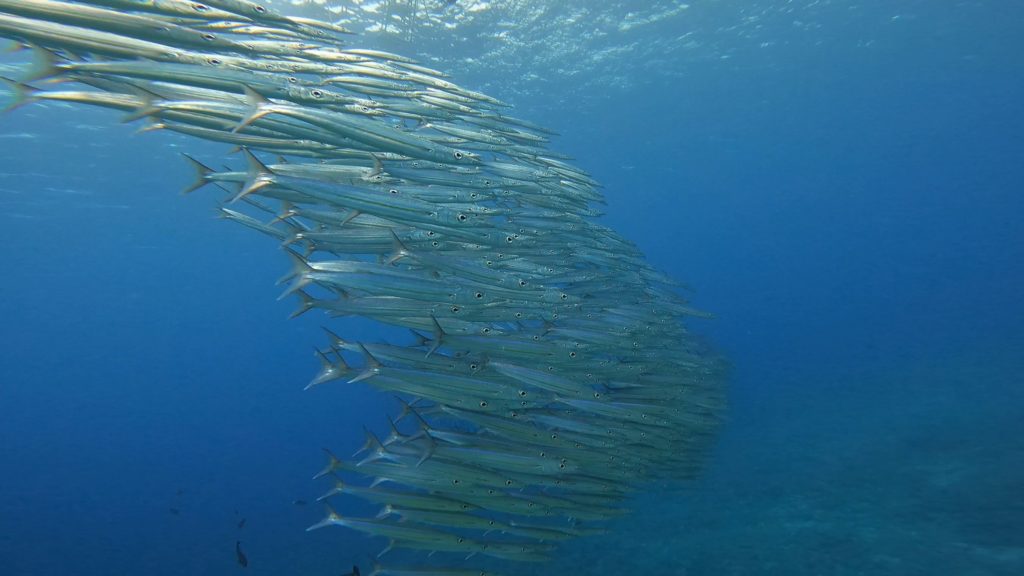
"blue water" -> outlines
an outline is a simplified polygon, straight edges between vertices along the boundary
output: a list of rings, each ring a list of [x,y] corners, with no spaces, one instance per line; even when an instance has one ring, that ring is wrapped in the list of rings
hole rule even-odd
[[[571,543],[551,566],[515,566],[512,576],[562,573],[672,575],[1024,575],[1024,307],[1020,295],[1024,280],[1024,9],[1013,2],[979,1],[941,10],[931,3],[806,3],[811,22],[782,2],[752,25],[743,3],[693,3],[689,19],[671,18],[628,33],[637,43],[744,22],[749,34],[707,34],[692,58],[630,69],[628,58],[565,75],[528,44],[510,66],[533,61],[537,78],[488,78],[486,70],[465,70],[456,81],[514,101],[521,115],[561,131],[556,145],[606,185],[609,224],[637,243],[657,265],[693,287],[693,304],[718,316],[691,325],[726,354],[732,365],[728,420],[704,475],[692,482],[647,487],[607,535]],[[192,178],[180,150],[230,161],[226,148],[162,134],[137,135],[112,112],[36,105],[0,117],[0,564],[2,575],[211,574],[229,573],[338,575],[376,549],[356,533],[340,529],[303,532],[324,513],[313,501],[326,487],[309,479],[324,463],[321,447],[349,454],[362,443],[362,425],[380,429],[393,403],[364,386],[339,384],[301,391],[318,367],[311,348],[322,340],[319,316],[286,320],[295,303],[275,300],[288,261],[271,240],[217,219],[212,193],[177,194]],[[468,33],[430,64],[458,69],[478,37]],[[241,540],[251,563],[244,572],[235,564],[234,541]]]

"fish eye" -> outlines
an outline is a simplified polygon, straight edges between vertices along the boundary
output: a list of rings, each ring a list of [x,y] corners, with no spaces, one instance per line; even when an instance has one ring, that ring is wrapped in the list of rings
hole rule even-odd
[[[489,334],[491,330],[489,327],[486,327],[482,329],[482,332],[485,334]]]
[[[315,98],[322,98],[324,94],[322,90],[315,89],[311,91],[311,95]]]
[[[395,195],[393,194],[398,194],[398,190],[393,188],[389,190],[389,193]]]
[[[461,213],[459,214],[458,214],[457,218],[460,222],[464,222],[468,219],[466,215]]]
[[[511,486],[513,483],[514,482],[510,479],[506,480],[506,486]]]
[[[525,287],[527,284],[528,283],[524,280],[519,280],[519,286],[521,287]]]
[[[428,231],[427,234],[428,237],[431,237],[435,235],[435,232],[431,231]]]
[[[566,301],[568,297],[567,294],[563,293],[561,294],[560,295],[560,299],[564,301],[565,299]]]
[[[511,236],[507,236],[506,239],[507,242],[509,243],[513,242],[514,238]]]
[[[460,309],[458,306],[453,306],[452,305],[451,310],[453,313],[458,313]]]
[[[210,10],[211,9],[207,6],[203,4],[199,3],[195,3],[191,6],[193,10],[199,12],[206,12]]]
[[[601,398],[601,394],[599,392],[595,392],[593,395],[595,399],[599,399]]]
[[[525,397],[527,394],[528,393],[524,390],[519,390],[518,393],[520,397]]]
[[[464,154],[460,151],[455,151],[454,154],[455,159],[462,159],[464,156]]]
[[[209,33],[205,33],[200,36],[205,40],[210,41],[216,40],[216,36],[213,34]]]
[[[475,199],[479,196],[476,192],[470,194],[470,198]]]
[[[464,542],[464,538],[460,537],[457,540],[457,542],[461,544],[462,543]]]
[[[578,354],[574,351],[572,351],[569,353],[569,357],[571,358],[575,358],[577,355]]]
[[[287,81],[290,83],[298,83],[298,79],[295,77],[291,76],[287,78]]]
[[[221,59],[215,58],[209,58],[209,63],[213,65],[221,65],[222,63]]]
[[[267,9],[261,5],[257,5],[253,7],[256,12],[261,14],[265,14],[267,11]]]
[[[551,439],[555,440],[558,439],[558,434],[556,433],[552,433],[551,435]]]
[[[486,401],[481,401],[479,405],[480,405],[481,408],[486,408],[488,404],[487,403]]]
[[[432,245],[433,247],[437,247],[439,246],[439,242],[437,241],[432,241]]]
[[[457,485],[461,482],[460,481],[459,479],[453,479],[453,485]]]
[[[483,293],[481,292],[477,292],[474,294],[475,298],[479,299],[483,298]]]
[[[520,318],[522,317],[522,313],[520,312],[516,312],[515,314],[516,318]]]
[[[471,363],[470,365],[470,369],[474,371],[478,369],[478,364],[476,363]]]

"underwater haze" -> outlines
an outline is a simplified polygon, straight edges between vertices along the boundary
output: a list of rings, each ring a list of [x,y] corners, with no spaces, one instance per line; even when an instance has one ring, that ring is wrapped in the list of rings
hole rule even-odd
[[[465,87],[511,103],[515,116],[558,132],[550,145],[600,183],[607,202],[601,223],[635,243],[653,266],[685,284],[678,289],[694,309],[714,314],[686,318],[687,330],[728,360],[728,408],[700,472],[639,482],[625,504],[631,511],[601,524],[607,531],[564,542],[543,564],[488,560],[487,569],[506,576],[593,575],[1024,575],[1024,225],[1024,4],[1008,1],[780,1],[330,0],[267,3],[285,14],[334,21],[356,32],[347,45],[409,56]],[[401,407],[391,395],[364,383],[337,381],[302,390],[321,367],[313,348],[323,345],[326,316],[317,310],[288,320],[297,307],[275,283],[293,266],[277,241],[217,217],[225,197],[211,186],[181,195],[196,177],[181,153],[200,158],[215,170],[245,164],[232,147],[122,121],[121,112],[51,101],[26,103],[0,116],[0,475],[0,575],[349,574],[354,564],[366,575],[386,541],[341,526],[306,532],[324,517],[323,447],[345,458],[364,445],[364,427],[384,433]],[[343,319],[329,325],[367,343],[392,334],[363,320]],[[15,51],[0,56],[0,77],[24,78],[30,56]],[[364,502],[353,515],[372,518],[377,509]]]

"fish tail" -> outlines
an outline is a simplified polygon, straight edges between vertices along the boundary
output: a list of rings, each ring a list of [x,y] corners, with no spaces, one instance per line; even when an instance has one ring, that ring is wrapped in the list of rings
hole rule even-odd
[[[196,180],[182,191],[182,194],[187,194],[196,190],[204,186],[209,183],[209,176],[215,172],[214,170],[187,154],[182,154],[194,170],[196,176]]]
[[[30,49],[32,54],[30,67],[28,69],[22,80],[28,82],[50,78],[59,75],[61,71],[57,64],[58,56],[52,51],[33,44],[29,43],[25,45]]]
[[[241,190],[228,203],[233,203],[273,183],[274,172],[247,148],[240,148],[245,157],[248,165],[247,175],[247,179]]]
[[[32,102],[37,99],[35,95],[40,92],[40,90],[26,84],[4,77],[0,77],[0,81],[13,93],[14,97],[11,103],[2,110],[2,112],[9,112],[21,106]]]
[[[251,109],[247,116],[241,119],[231,132],[236,133],[255,122],[257,120],[274,112],[271,108],[271,102],[259,93],[247,85],[243,85],[243,92]]]
[[[325,504],[328,512],[326,516],[320,521],[306,529],[307,532],[322,528],[327,526],[340,524],[342,517],[329,505]]]

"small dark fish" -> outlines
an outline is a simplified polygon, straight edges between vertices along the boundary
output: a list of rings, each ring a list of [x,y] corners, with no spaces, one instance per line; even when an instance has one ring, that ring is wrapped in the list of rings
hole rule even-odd
[[[299,506],[304,506],[308,503],[305,500],[297,499],[292,501],[293,504]]]
[[[357,565],[353,565],[352,571],[351,572],[342,574],[341,576],[361,576],[360,570],[359,569]]]
[[[173,514],[174,515],[178,515],[180,514],[180,510],[176,508],[172,507],[170,509],[169,507],[169,512]]]
[[[240,541],[236,541],[236,550],[237,561],[240,566],[244,568],[248,566],[248,560],[246,556],[243,552],[240,545]]]
[[[240,529],[244,527],[246,523],[246,518],[242,518],[238,523],[238,528]]]

